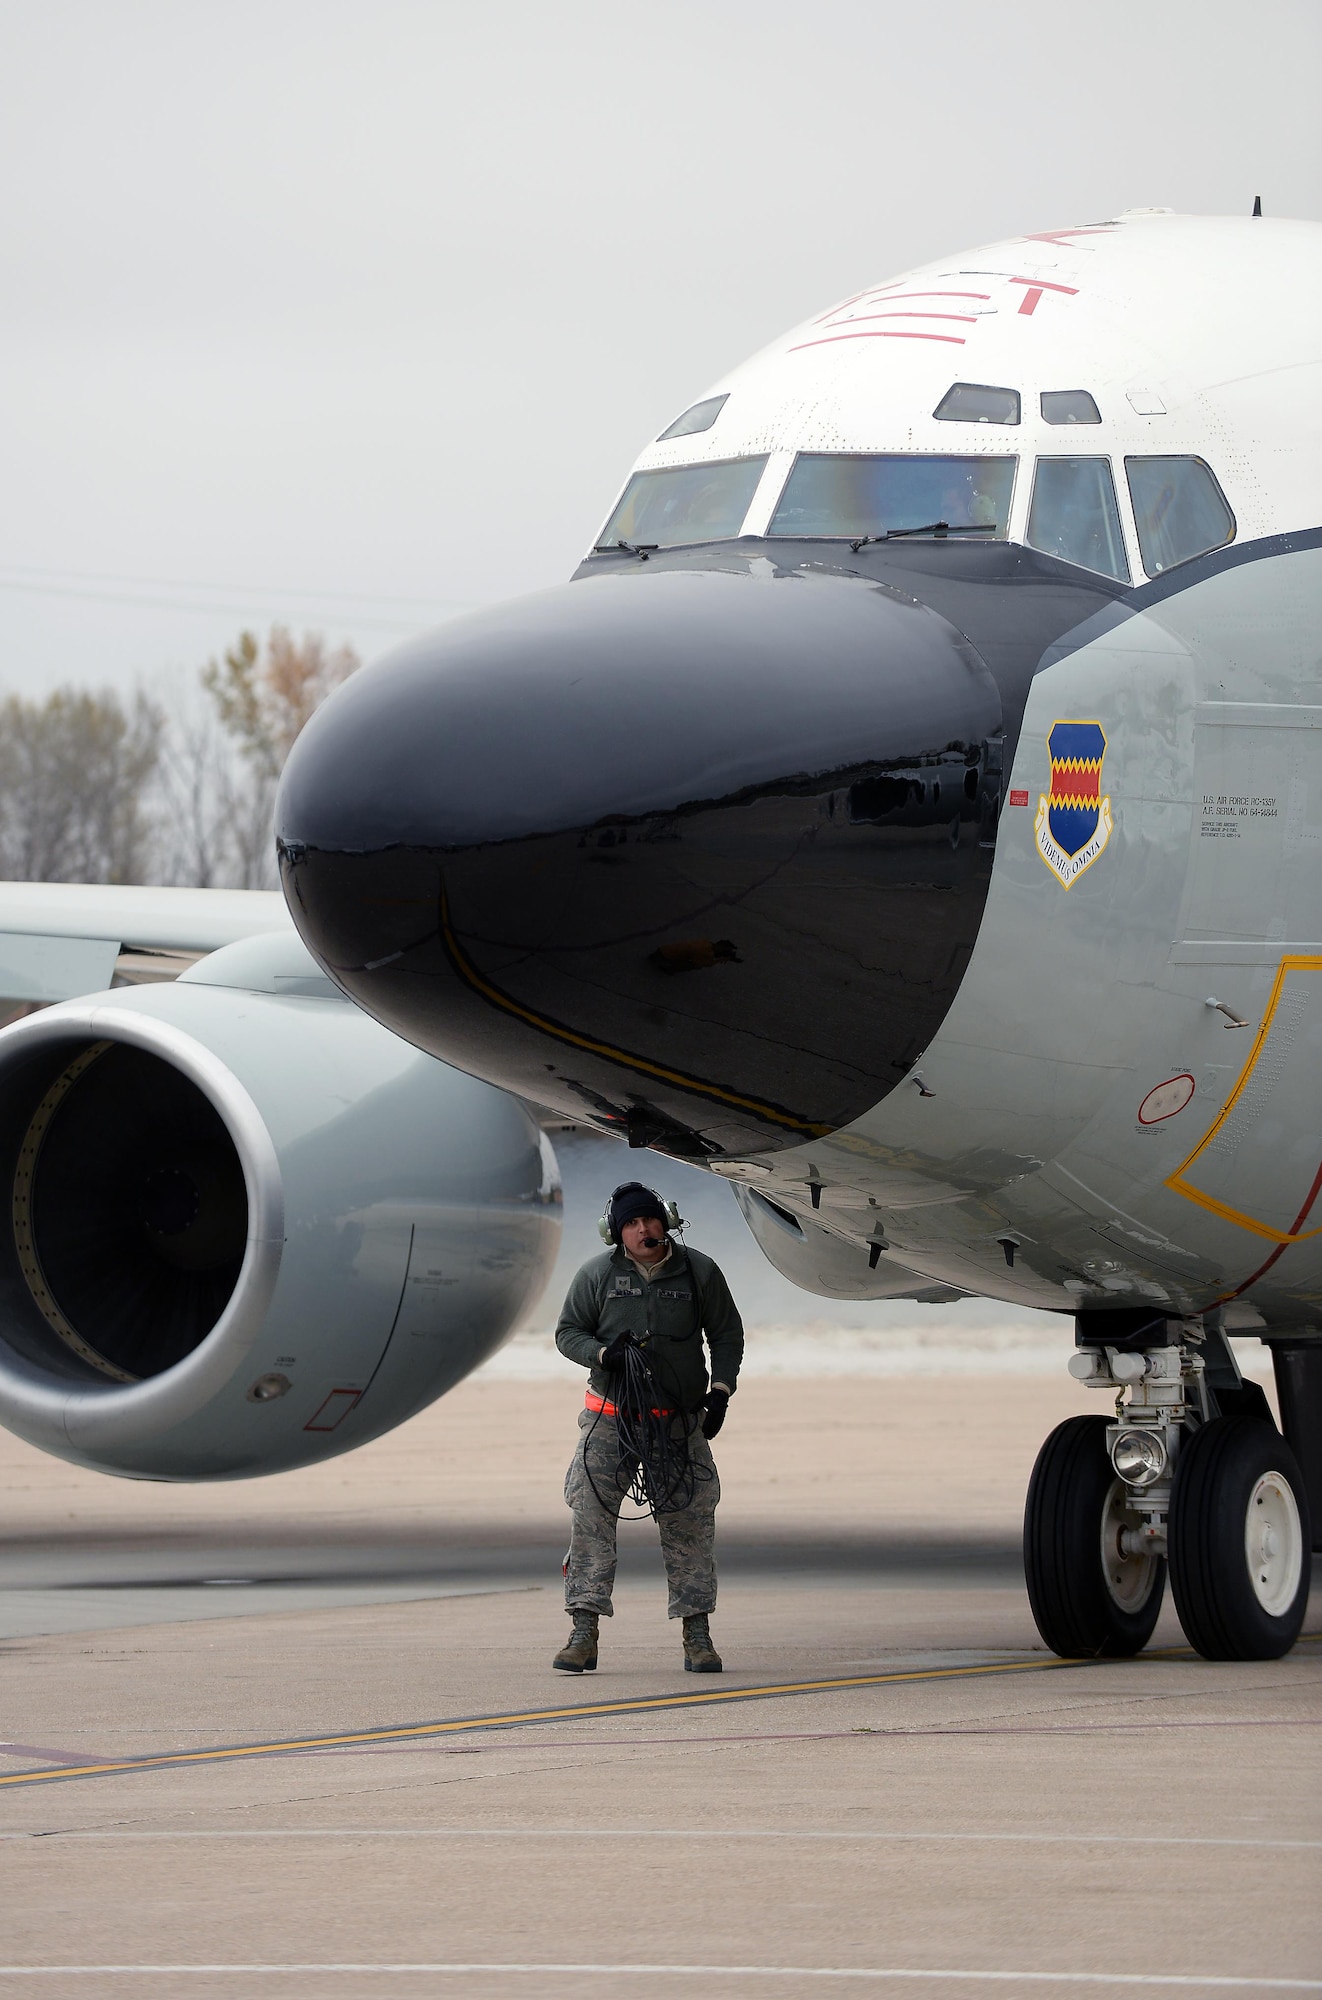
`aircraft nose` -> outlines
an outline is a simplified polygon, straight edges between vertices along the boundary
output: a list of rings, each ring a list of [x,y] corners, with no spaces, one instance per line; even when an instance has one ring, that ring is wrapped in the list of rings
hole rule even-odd
[[[354,676],[313,718],[294,747],[279,793],[277,824],[284,889],[304,940],[354,1001],[414,1044],[524,1097],[686,1158],[791,1146],[849,1122],[899,1083],[945,1015],[977,935],[991,862],[985,845],[999,794],[1000,696],[981,658],[940,615],[876,583],[810,574],[638,567],[568,584],[461,620]]]

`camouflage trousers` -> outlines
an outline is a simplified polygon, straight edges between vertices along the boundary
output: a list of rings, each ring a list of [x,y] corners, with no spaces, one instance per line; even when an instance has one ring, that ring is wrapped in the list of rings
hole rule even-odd
[[[586,1410],[579,1417],[580,1439],[565,1479],[565,1499],[573,1517],[566,1583],[566,1607],[572,1612],[578,1608],[612,1616],[611,1597],[617,1563],[617,1526],[630,1466],[621,1467],[617,1430],[614,1418]],[[681,1512],[662,1514],[658,1525],[669,1590],[669,1617],[679,1618],[715,1609],[717,1586],[714,1540],[714,1513],[721,1491],[709,1444],[702,1435],[698,1418],[692,1418],[689,1446],[697,1476],[692,1503]]]

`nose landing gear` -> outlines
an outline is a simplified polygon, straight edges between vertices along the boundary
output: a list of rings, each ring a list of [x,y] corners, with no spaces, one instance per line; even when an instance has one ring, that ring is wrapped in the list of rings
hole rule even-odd
[[[1159,1347],[1083,1345],[1071,1361],[1071,1373],[1092,1385],[1116,1390],[1115,1418],[1078,1416],[1056,1427],[1041,1450],[1030,1481],[1024,1527],[1025,1572],[1034,1619],[1049,1648],[1067,1657],[1123,1657],[1141,1650],[1156,1627],[1168,1564],[1176,1609],[1191,1646],[1208,1659],[1276,1659],[1294,1645],[1305,1614],[1309,1587],[1311,1531],[1305,1483],[1295,1456],[1273,1424],[1262,1392],[1242,1383],[1223,1335],[1194,1321],[1156,1322],[1144,1330],[1163,1339]],[[1238,1412],[1222,1415],[1202,1350],[1209,1337],[1216,1343],[1217,1375],[1239,1385],[1221,1392]]]

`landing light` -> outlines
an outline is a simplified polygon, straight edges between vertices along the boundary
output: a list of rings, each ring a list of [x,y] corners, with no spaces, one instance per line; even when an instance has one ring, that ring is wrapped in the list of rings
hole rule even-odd
[[[1110,1441],[1110,1454],[1116,1475],[1129,1486],[1146,1487],[1160,1479],[1167,1467],[1167,1452],[1161,1437],[1150,1430],[1126,1429],[1115,1434]]]

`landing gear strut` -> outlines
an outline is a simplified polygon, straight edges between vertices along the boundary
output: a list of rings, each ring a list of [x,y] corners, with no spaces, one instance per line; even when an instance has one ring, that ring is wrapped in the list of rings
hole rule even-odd
[[[1042,1448],[1030,1482],[1024,1525],[1025,1572],[1034,1619],[1047,1646],[1067,1657],[1122,1657],[1146,1645],[1160,1612],[1168,1561],[1173,1596],[1186,1637],[1197,1651],[1211,1659],[1276,1658],[1288,1651],[1302,1626],[1309,1588],[1311,1530],[1304,1481],[1295,1455],[1276,1429],[1261,1391],[1242,1382],[1220,1329],[1190,1321],[1149,1320],[1126,1337],[1119,1315],[1106,1315],[1118,1344],[1089,1339],[1084,1325],[1070,1373],[1116,1395],[1114,1419],[1079,1415],[1056,1427]]]

